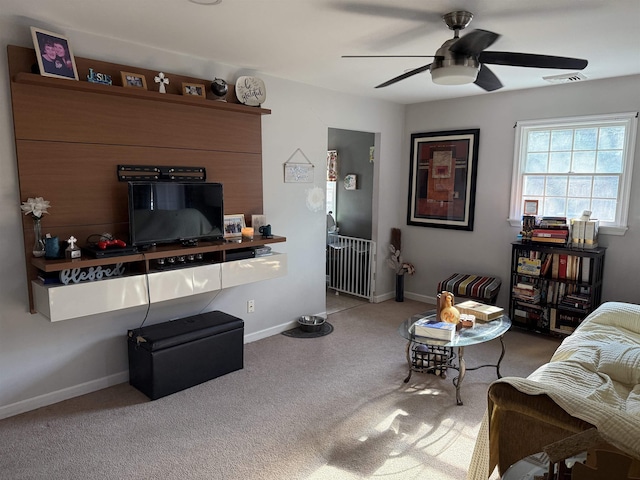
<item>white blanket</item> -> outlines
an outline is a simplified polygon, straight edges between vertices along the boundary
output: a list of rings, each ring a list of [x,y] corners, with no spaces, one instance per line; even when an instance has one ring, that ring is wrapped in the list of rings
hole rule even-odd
[[[607,302],[596,309],[558,348],[549,362],[538,369],[526,378],[507,377],[497,381],[508,383],[527,395],[546,394],[571,415],[595,425],[604,439],[621,450],[640,459],[640,305],[615,302]],[[489,459],[488,412],[481,426],[467,478],[471,480],[486,480],[489,475]]]

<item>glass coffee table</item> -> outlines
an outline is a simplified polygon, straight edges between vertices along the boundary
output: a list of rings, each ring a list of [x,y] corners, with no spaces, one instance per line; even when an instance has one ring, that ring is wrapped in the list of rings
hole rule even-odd
[[[502,336],[511,328],[511,320],[505,315],[489,322],[477,321],[473,328],[465,328],[456,332],[453,342],[414,335],[414,325],[418,320],[428,317],[435,317],[435,310],[425,312],[414,315],[403,322],[398,328],[399,334],[408,341],[406,349],[406,356],[409,367],[409,373],[403,382],[407,383],[411,379],[412,372],[433,373],[445,378],[448,369],[458,370],[458,376],[453,379],[453,383],[456,389],[456,400],[458,405],[463,405],[460,393],[461,385],[464,379],[466,372],[486,367],[496,367],[497,378],[501,378],[500,365],[505,353],[505,347]],[[466,368],[464,357],[464,347],[478,344],[490,341],[499,338],[501,345],[501,354],[496,364],[487,364],[470,368]]]

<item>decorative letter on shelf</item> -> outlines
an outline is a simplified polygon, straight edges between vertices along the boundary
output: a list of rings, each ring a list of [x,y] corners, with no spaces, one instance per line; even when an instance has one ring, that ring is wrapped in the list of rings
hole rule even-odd
[[[300,148],[297,148],[294,152],[284,164],[284,183],[312,183],[314,179],[314,166]],[[294,162],[291,160],[299,153],[303,157],[306,163]]]

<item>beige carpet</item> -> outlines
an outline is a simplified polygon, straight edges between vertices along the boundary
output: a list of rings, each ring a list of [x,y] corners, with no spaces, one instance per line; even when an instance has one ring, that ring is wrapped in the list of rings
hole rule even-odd
[[[328,288],[327,287],[326,296],[326,311],[328,315],[359,306],[369,303],[368,300],[363,298],[337,292]]]
[[[462,387],[463,406],[456,405],[451,373],[448,379],[414,373],[408,385],[402,382],[406,375],[405,342],[396,332],[398,324],[411,314],[426,309],[427,305],[408,300],[402,303],[365,304],[329,316],[335,331],[328,336],[312,339],[299,339],[276,335],[245,346],[245,369],[153,402],[128,385],[124,384],[0,421],[0,479],[249,479],[280,480],[284,479],[331,480],[371,479],[400,480],[420,479],[463,480],[486,403],[486,388],[495,377],[495,369],[486,368],[468,373]],[[525,376],[549,358],[559,341],[515,331],[506,334],[507,353],[502,366],[503,375]],[[464,349],[468,367],[496,361],[499,353],[499,341]]]

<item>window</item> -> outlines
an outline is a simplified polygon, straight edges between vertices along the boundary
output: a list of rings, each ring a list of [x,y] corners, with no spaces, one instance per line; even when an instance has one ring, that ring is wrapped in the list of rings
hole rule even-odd
[[[517,122],[510,215],[511,226],[521,226],[525,199],[538,201],[538,216],[563,216],[568,219],[579,218],[586,209],[592,212],[591,218],[600,220],[600,233],[623,235],[627,228],[628,210],[637,124],[637,112],[628,113],[521,122]]]

